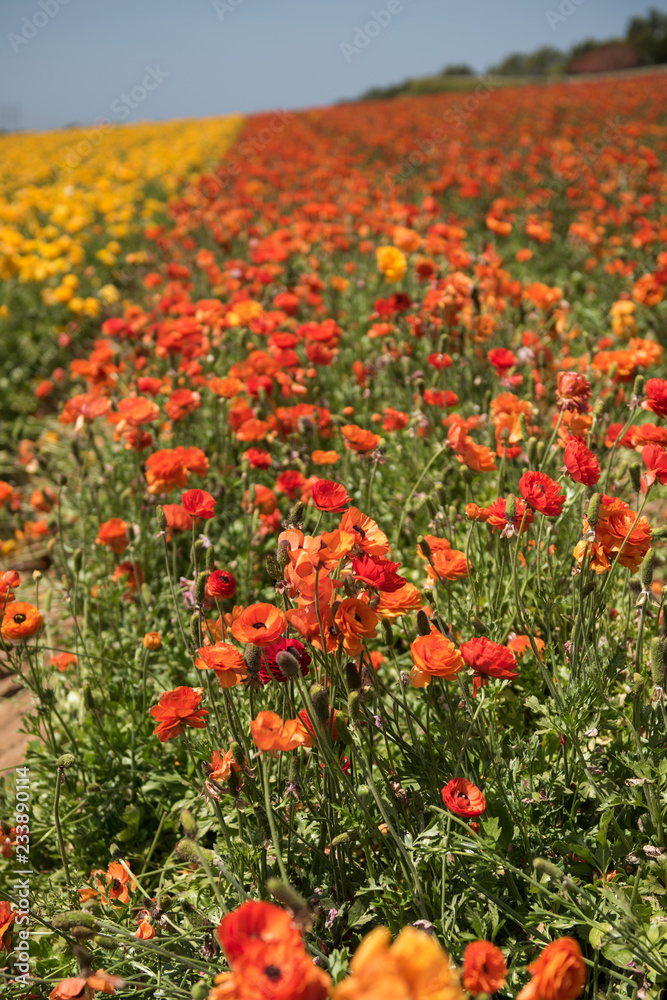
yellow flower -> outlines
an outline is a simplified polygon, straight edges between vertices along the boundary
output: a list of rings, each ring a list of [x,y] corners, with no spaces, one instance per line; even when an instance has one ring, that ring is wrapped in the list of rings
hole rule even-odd
[[[389,245],[377,247],[376,254],[377,262],[379,270],[383,273],[387,281],[393,283],[401,280],[405,273],[407,268],[407,260],[405,254],[396,247]]]

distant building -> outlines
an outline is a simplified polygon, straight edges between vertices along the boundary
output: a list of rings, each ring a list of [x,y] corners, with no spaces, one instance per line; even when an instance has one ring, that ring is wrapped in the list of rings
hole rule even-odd
[[[606,43],[574,56],[567,64],[566,71],[571,74],[606,72],[634,68],[642,65],[642,60],[638,51],[633,44],[623,41]]]

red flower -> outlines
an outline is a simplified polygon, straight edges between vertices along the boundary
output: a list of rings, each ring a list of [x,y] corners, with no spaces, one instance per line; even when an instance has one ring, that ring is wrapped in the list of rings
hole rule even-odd
[[[194,689],[190,687],[180,686],[163,694],[158,703],[149,710],[149,714],[159,721],[154,733],[162,743],[180,735],[185,726],[202,729],[206,726],[204,716],[208,714],[208,710],[200,708],[203,692],[202,688]]]
[[[515,366],[517,362],[517,358],[512,351],[504,348],[493,348],[488,352],[487,357],[491,365],[496,369],[496,373],[499,377],[503,377],[509,369]]]
[[[229,962],[233,966],[250,946],[256,943],[267,945],[279,941],[291,944],[296,949],[302,947],[302,940],[298,929],[293,925],[291,917],[286,911],[271,903],[253,900],[244,903],[235,910],[225,915],[221,920],[217,930],[217,936]]]
[[[662,418],[667,417],[667,380],[659,378],[652,378],[647,381],[645,387],[646,400],[642,403],[642,408],[653,412]]]
[[[503,536],[517,533],[523,520],[523,533],[534,520],[532,512],[523,500],[516,498],[516,513],[511,523],[506,514],[506,498],[497,498],[488,509],[488,516],[482,518],[490,524],[494,532],[499,529],[503,534]],[[525,522],[523,519],[526,512]]]
[[[10,903],[6,901],[0,901],[0,952],[4,948],[8,953],[11,952],[11,933],[17,911],[13,911]]]
[[[600,466],[598,460],[582,439],[577,437],[570,437],[566,446],[564,456],[564,463],[568,473],[575,482],[590,486],[595,485],[600,477]]]
[[[643,447],[641,454],[643,462],[647,470],[640,478],[642,492],[646,494],[657,478],[662,486],[667,483],[667,451],[659,445],[654,444]]]
[[[276,492],[283,493],[291,500],[297,499],[300,495],[305,483],[305,479],[302,473],[297,470],[285,470],[276,478]]]
[[[519,488],[522,496],[529,506],[547,516],[559,516],[566,499],[565,495],[559,492],[559,485],[546,474],[536,471],[526,471],[519,481]]]
[[[251,467],[261,469],[269,469],[272,463],[272,457],[270,453],[261,449],[255,448],[249,448],[243,453],[243,457],[247,459]]]
[[[288,679],[279,666],[276,659],[278,654],[283,651],[287,651],[298,661],[302,676],[307,675],[309,666],[311,662],[311,657],[302,643],[298,640],[291,638],[282,638],[273,644],[262,649],[262,659],[263,663],[259,675],[261,682],[265,685],[272,680],[282,683]]]
[[[388,593],[393,593],[402,588],[406,582],[396,571],[401,564],[390,561],[379,557],[365,555],[361,558],[353,558],[352,568],[356,578],[367,586]]]
[[[215,500],[208,492],[198,489],[193,489],[185,492],[182,496],[182,503],[187,512],[193,516],[197,516],[203,519],[211,519],[214,515]]]
[[[583,375],[570,371],[557,373],[557,402],[561,410],[571,410],[582,413],[587,410],[591,387],[591,383]]]
[[[494,945],[487,941],[479,940],[467,944],[463,956],[462,980],[465,989],[474,995],[484,993],[491,995],[501,989],[505,983],[507,972],[507,966],[503,953]]]
[[[461,644],[460,652],[465,662],[475,671],[474,688],[474,694],[481,684],[486,684],[486,677],[514,680],[518,676],[516,659],[514,653],[505,647],[484,637],[478,637]]]
[[[343,485],[331,480],[323,479],[316,481],[312,488],[312,499],[317,510],[338,513],[345,511],[347,505],[352,499],[348,494],[346,489]]]
[[[222,599],[234,597],[236,591],[236,581],[234,576],[230,571],[222,570],[215,570],[209,575],[206,586],[206,591],[209,597]]]
[[[457,815],[468,818],[479,816],[486,808],[486,799],[478,787],[471,782],[463,778],[454,778],[441,790],[445,806]]]

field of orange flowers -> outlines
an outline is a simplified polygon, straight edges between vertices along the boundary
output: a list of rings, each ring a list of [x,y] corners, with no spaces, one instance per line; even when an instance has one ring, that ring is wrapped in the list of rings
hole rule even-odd
[[[475,92],[198,122],[119,127],[86,146],[78,134],[0,136],[0,389],[2,665],[33,693],[26,762],[0,782],[0,974],[7,999],[116,996],[241,1000],[454,1000],[493,995],[524,1000],[661,998],[667,985],[667,618],[662,610],[667,530],[667,302],[667,76]]]

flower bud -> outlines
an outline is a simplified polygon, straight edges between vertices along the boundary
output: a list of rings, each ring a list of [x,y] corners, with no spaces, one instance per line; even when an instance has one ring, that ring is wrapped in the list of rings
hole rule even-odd
[[[198,604],[202,604],[204,600],[206,592],[206,585],[209,577],[209,573],[205,571],[201,571],[198,575],[195,587],[195,599]]]
[[[390,621],[386,618],[382,618],[381,623],[382,629],[384,633],[385,640],[390,647],[393,647],[394,641],[393,630]]]
[[[587,518],[590,528],[595,529],[599,520],[599,516],[601,500],[601,493],[594,493],[590,498],[588,506]]]
[[[430,635],[431,630],[428,617],[422,608],[417,612],[417,630],[421,636],[426,636]]]
[[[564,876],[564,872],[555,865],[545,859],[539,858],[534,858],[532,863],[534,868],[538,871],[551,877],[557,879],[562,880]]]
[[[643,676],[637,672],[633,672],[633,694],[638,695],[643,691],[645,683]]]
[[[149,651],[156,651],[160,649],[162,644],[162,640],[160,634],[157,632],[149,632],[144,635],[143,642],[144,648]]]
[[[283,572],[275,556],[271,553],[267,553],[265,556],[265,563],[267,572],[269,576],[273,581],[277,582],[283,579]]]
[[[249,675],[255,675],[260,672],[262,665],[262,654],[261,649],[252,643],[248,643],[245,649],[244,658]]]
[[[329,699],[326,691],[320,684],[314,684],[310,690],[310,695],[317,718],[322,725],[327,726],[329,719]]]
[[[197,827],[196,822],[190,810],[186,809],[183,809],[180,814],[180,820],[185,836],[192,840],[197,839]]]
[[[640,577],[642,589],[646,591],[650,590],[653,579],[655,552],[653,548],[649,548],[645,556],[641,566]]]
[[[418,539],[418,543],[420,550],[422,554],[427,560],[431,558],[431,550],[430,545],[426,539],[421,536]]]
[[[291,527],[298,527],[302,524],[305,507],[302,501],[297,501],[297,502],[292,509],[287,520]]]
[[[651,640],[650,648],[651,670],[651,674],[653,685],[663,687],[665,678],[663,647],[659,637],[656,637]]]
[[[195,612],[191,615],[190,622],[190,633],[192,641],[197,649],[201,647],[203,643],[202,642],[199,612]]]
[[[188,863],[202,865],[202,856],[210,865],[213,861],[214,857],[213,851],[200,847],[196,842],[186,836],[176,844],[174,848],[174,853],[182,860]]]
[[[160,531],[166,531],[168,527],[166,516],[163,508],[160,504],[156,508],[156,516],[158,527]]]
[[[517,510],[517,502],[516,497],[511,493],[506,500],[505,515],[506,522],[514,522]]]
[[[545,441],[541,440],[537,442],[536,453],[536,457],[538,464],[541,464],[543,460],[545,454],[546,448]]]
[[[75,765],[77,759],[71,754],[67,753],[58,758],[56,762],[56,767],[64,769],[68,769]]]
[[[58,930],[68,930],[74,927],[84,927],[90,930],[99,930],[99,925],[95,919],[90,913],[83,911],[70,911],[56,915],[51,922],[52,926]]]
[[[634,380],[633,391],[633,397],[639,398],[643,395],[645,379],[644,375],[638,374]]]
[[[87,681],[83,687],[83,694],[84,704],[86,708],[90,711],[96,711],[96,706],[90,685]]]
[[[461,478],[466,485],[471,485],[473,481],[473,474],[471,470],[466,466],[461,466],[460,472]]]
[[[528,430],[525,415],[522,411],[519,416],[519,424],[521,435],[522,440],[527,441],[528,437]]]
[[[286,678],[293,678],[299,675],[300,669],[299,661],[294,655],[287,650],[280,650],[276,656],[276,664]]]
[[[281,903],[295,913],[306,910],[307,908],[307,902],[303,896],[287,882],[277,878],[269,878],[266,884],[271,894]]]
[[[194,984],[191,988],[191,994],[192,1000],[206,1000],[209,994],[209,988],[205,983],[201,982]]]
[[[205,567],[210,573],[215,567],[215,551],[212,545],[206,550],[205,559]]]
[[[289,544],[285,539],[278,544],[276,557],[279,568],[283,569],[289,562],[289,555],[290,549]]]
[[[72,558],[72,564],[74,573],[77,574],[81,570],[82,562],[82,558],[83,558],[81,549],[77,548],[74,552]]]
[[[639,463],[631,463],[628,469],[633,490],[638,494],[641,490],[641,467]]]
[[[528,438],[526,446],[526,453],[531,467],[534,463],[535,452],[537,444],[537,439],[533,436]]]
[[[350,717],[356,722],[360,715],[360,693],[357,689],[350,692],[348,699],[348,709]]]
[[[348,727],[347,721],[337,715],[336,718],[336,726],[339,741],[348,746],[353,743],[353,737]]]
[[[593,413],[595,418],[598,419],[601,417],[604,411],[604,400],[600,398],[595,400],[593,407]]]
[[[438,510],[432,499],[429,497],[425,497],[425,505],[432,520],[437,517]]]
[[[243,747],[237,742],[235,741],[230,744],[230,749],[233,759],[237,766],[243,768],[245,764],[245,757]]]
[[[109,950],[116,950],[119,946],[119,941],[108,935],[96,935],[94,942],[96,946]]]
[[[361,688],[361,680],[358,665],[352,660],[346,662],[345,669],[347,686],[350,691],[359,691]]]

